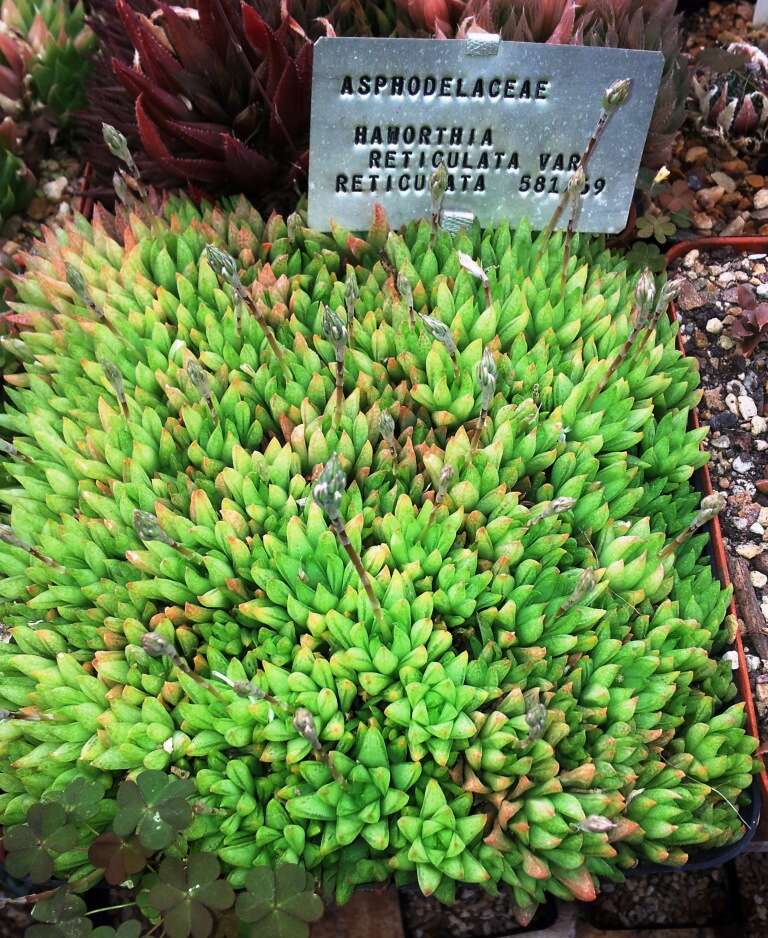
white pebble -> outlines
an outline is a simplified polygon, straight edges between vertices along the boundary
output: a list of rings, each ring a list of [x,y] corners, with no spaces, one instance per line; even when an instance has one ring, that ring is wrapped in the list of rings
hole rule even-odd
[[[759,415],[755,415],[751,420],[751,431],[753,435],[758,435],[766,433],[768,430],[768,418]]]
[[[736,553],[748,560],[753,559],[762,553],[762,547],[748,542],[747,544],[736,546]]]
[[[751,532],[762,536],[765,532],[763,525],[758,522],[753,523],[749,529]]]
[[[757,416],[757,407],[753,399],[747,395],[740,395],[738,398],[738,409],[743,419],[748,420],[756,416]]]
[[[768,582],[768,576],[762,572],[754,570],[750,572],[750,577],[752,584],[755,588],[762,589]]]
[[[738,402],[736,396],[732,393],[728,393],[725,398],[725,403],[729,411],[735,415],[739,415]]]
[[[705,327],[707,332],[714,335],[719,335],[723,330],[723,322],[719,319],[715,317],[709,319]]]
[[[752,467],[752,462],[744,459],[740,456],[738,456],[733,460],[732,465],[734,471],[743,474],[749,471]]]
[[[722,659],[723,661],[727,661],[729,663],[732,670],[738,670],[739,664],[739,660],[737,652],[733,650],[731,650],[723,654]]]

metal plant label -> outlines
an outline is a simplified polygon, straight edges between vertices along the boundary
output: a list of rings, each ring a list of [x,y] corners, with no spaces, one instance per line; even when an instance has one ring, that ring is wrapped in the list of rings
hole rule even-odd
[[[590,163],[578,223],[580,231],[617,232],[624,228],[663,68],[663,55],[657,52],[499,41],[497,37],[480,34],[464,40],[323,38],[317,42],[314,54],[309,181],[309,224],[327,231],[331,220],[353,230],[369,227],[373,202],[381,202],[394,226],[430,215],[429,176],[443,160],[451,175],[444,205],[446,223],[477,218],[484,223],[528,219],[535,228],[543,227],[552,214],[600,115],[604,91],[615,79],[632,79],[629,101],[617,111]]]

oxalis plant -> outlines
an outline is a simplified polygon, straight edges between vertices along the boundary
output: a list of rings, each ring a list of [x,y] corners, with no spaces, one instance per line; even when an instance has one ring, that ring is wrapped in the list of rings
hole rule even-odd
[[[731,843],[745,830],[739,811],[756,764],[724,652],[734,625],[725,615],[730,595],[713,577],[704,548],[719,498],[702,499],[691,483],[705,430],[687,430],[688,412],[699,398],[697,368],[679,352],[666,310],[673,288],[572,229],[565,268],[563,234],[475,226],[452,235],[426,220],[393,232],[377,207],[368,234],[311,231],[300,214],[263,220],[243,198],[214,207],[174,197],[148,207],[133,186],[117,216],[76,217],[29,252],[15,307],[29,325],[17,348],[24,371],[11,376],[2,426],[5,516],[0,534],[3,641],[0,645],[0,813],[8,871],[42,886],[19,901],[33,908],[32,938],[113,933],[93,925],[81,893],[102,878],[129,891],[120,938],[149,934],[203,938],[215,932],[301,937],[322,910],[314,891],[343,903],[359,885],[395,880],[450,903],[457,882],[510,891],[522,923],[547,896],[585,899],[643,861],[679,865],[695,852]]]

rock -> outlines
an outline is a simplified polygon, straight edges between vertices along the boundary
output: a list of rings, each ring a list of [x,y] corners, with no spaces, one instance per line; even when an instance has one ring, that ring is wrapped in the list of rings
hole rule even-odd
[[[714,222],[713,218],[704,212],[694,212],[692,215],[692,221],[697,229],[709,231],[714,227]],[[697,194],[701,197],[701,192]]]
[[[761,507],[758,516],[758,521],[763,527],[768,526],[768,507]]]
[[[765,533],[765,528],[759,522],[755,522],[754,524],[750,526],[749,530],[753,533],[757,534],[761,536]]]
[[[690,281],[682,280],[677,298],[677,303],[680,308],[685,311],[690,311],[698,308],[706,303],[706,298],[699,293]]]
[[[48,215],[50,207],[47,200],[44,198],[36,196],[30,203],[26,211],[27,216],[35,221],[42,221]]]
[[[750,187],[758,189],[763,187],[764,179],[763,175],[754,174],[750,174],[745,177],[746,182]]]
[[[747,395],[743,394],[737,398],[739,412],[744,420],[750,420],[758,414],[757,407],[753,399]]]
[[[710,411],[720,411],[725,407],[725,403],[723,399],[721,388],[712,388],[710,389],[706,389],[703,393],[704,400],[707,407]],[[711,331],[707,323],[707,331]]]
[[[42,189],[44,194],[49,201],[53,203],[59,203],[68,185],[68,179],[64,176],[60,176],[42,185]]]
[[[721,335],[718,343],[720,347],[727,351],[733,349],[736,343],[733,339],[726,335]]]
[[[742,215],[736,215],[720,232],[720,237],[734,237],[740,235],[746,226],[748,220]],[[737,280],[740,279],[738,273],[736,274]],[[743,279],[747,279],[745,274]]]
[[[701,208],[706,210],[710,210],[718,204],[725,194],[725,189],[721,186],[717,185],[712,187],[702,188],[697,192],[696,199]]]
[[[722,430],[733,429],[738,426],[738,419],[736,415],[729,410],[725,410],[712,416],[709,423],[712,430]],[[765,493],[768,494],[768,487]],[[768,486],[768,479],[766,485]]]
[[[703,332],[697,328],[694,330],[693,337],[693,342],[696,348],[701,349],[706,349],[709,345],[709,340]]]
[[[768,432],[768,418],[758,415],[757,415],[751,418],[751,433],[754,435],[759,435]]]
[[[711,173],[711,179],[719,186],[723,188],[726,192],[731,193],[735,191],[737,187],[734,179],[725,173],[720,171]]]
[[[768,283],[764,283],[757,286],[756,291],[757,296],[764,298],[768,296]]]
[[[685,162],[690,163],[695,163],[705,161],[708,155],[708,151],[706,147],[702,146],[695,146],[690,148],[689,148],[684,157]]]
[[[755,447],[758,452],[765,451],[768,447],[768,440],[761,440],[759,439],[755,441]]]
[[[753,205],[756,210],[762,210],[768,208],[768,188],[762,188],[755,193],[753,200]]]
[[[738,405],[737,395],[731,392],[726,395],[725,402],[726,406],[731,413],[737,416],[739,412]]]
[[[750,579],[754,587],[760,589],[765,587],[768,582],[768,576],[761,572],[752,570],[750,573]]]
[[[684,256],[682,264],[684,268],[689,269],[693,268],[698,258],[700,253],[698,249],[693,249],[688,252]]]
[[[768,479],[764,479],[756,482],[755,486],[758,492],[765,495],[768,495]]]
[[[734,471],[740,474],[744,474],[750,471],[753,466],[752,462],[739,456],[737,456],[732,463],[732,467]]]
[[[736,553],[748,560],[753,559],[762,553],[763,549],[761,546],[750,543],[747,544],[736,546]]]
[[[732,271],[726,271],[719,275],[717,282],[719,286],[723,287],[727,287],[736,280],[736,274]]]
[[[720,449],[728,449],[731,445],[731,441],[729,437],[724,435],[717,435],[712,438],[710,445],[715,448]]]

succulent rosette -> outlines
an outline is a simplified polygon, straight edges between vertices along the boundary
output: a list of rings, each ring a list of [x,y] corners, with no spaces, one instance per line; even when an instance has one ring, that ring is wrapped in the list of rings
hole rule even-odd
[[[451,902],[457,882],[511,890],[522,922],[546,896],[591,899],[602,880],[618,880],[641,860],[680,865],[699,850],[735,842],[745,829],[738,811],[752,782],[754,748],[726,661],[729,595],[710,572],[702,527],[721,507],[691,487],[704,431],[687,429],[687,416],[699,396],[696,366],[675,348],[676,327],[664,316],[671,291],[590,236],[577,235],[562,277],[563,236],[476,226],[453,235],[422,221],[392,233],[378,208],[369,233],[311,231],[300,214],[264,219],[244,198],[216,205],[151,195],[151,203],[73,220],[35,246],[16,281],[22,372],[9,378],[9,401],[2,415],[5,512],[0,535],[0,604],[9,639],[0,645],[0,816],[18,863],[78,882],[102,874],[121,883],[156,856],[140,905],[182,923],[233,908],[256,930],[267,914],[303,935],[317,911],[306,890],[315,882],[343,902],[359,884],[395,879]],[[75,794],[86,781],[94,786],[87,823],[56,824],[82,810]],[[40,907],[37,916],[82,915],[76,896],[64,909]]]

